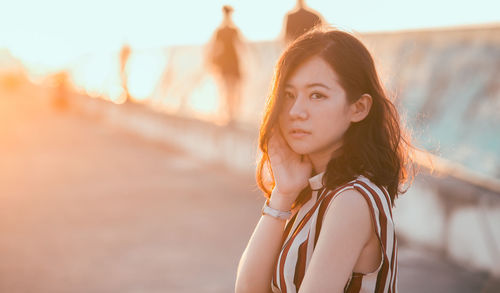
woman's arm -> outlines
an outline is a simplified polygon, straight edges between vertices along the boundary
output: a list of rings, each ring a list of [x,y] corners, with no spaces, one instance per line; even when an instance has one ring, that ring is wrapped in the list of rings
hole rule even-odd
[[[285,220],[280,220],[264,214],[260,219],[241,258],[238,268],[235,291],[238,293],[249,292],[255,293],[264,292],[266,293],[271,292],[271,283],[273,271],[276,262],[282,245],[282,240],[285,224]],[[292,204],[273,192],[269,204],[270,207],[284,211],[289,210]]]
[[[263,215],[258,223],[244,252],[240,261],[237,274],[236,287],[236,293],[248,292],[257,293],[271,291],[271,283],[273,270],[281,248],[285,224],[285,220],[279,220],[268,215]],[[299,155],[293,152],[289,147],[277,129],[269,141],[269,153],[271,168],[275,181],[275,185],[270,198],[269,206],[280,211],[289,211],[296,198],[299,193],[308,183],[308,179],[311,173],[312,167],[310,160]]]
[[[343,292],[344,288],[363,249],[375,233],[373,229],[369,207],[367,202],[359,192],[354,190],[346,190],[336,196],[327,211],[323,220],[323,224],[319,238],[309,265],[300,288],[300,293]]]

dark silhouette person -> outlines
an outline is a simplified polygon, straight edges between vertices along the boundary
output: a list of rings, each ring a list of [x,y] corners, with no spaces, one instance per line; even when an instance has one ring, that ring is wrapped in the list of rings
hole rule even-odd
[[[285,33],[284,40],[287,44],[293,41],[300,36],[305,33],[317,26],[322,25],[324,21],[322,17],[319,13],[313,11],[305,5],[305,0],[297,0],[297,4],[295,8],[286,15],[285,20]]]
[[[240,33],[238,29],[233,22],[231,17],[233,10],[232,6],[225,5],[222,9],[224,16],[223,20],[219,28],[215,31],[209,54],[210,61],[213,70],[216,74],[218,82],[219,91],[222,97],[228,120],[229,125],[234,121],[238,111],[240,100],[240,93],[241,75],[239,58],[238,53],[238,48],[241,48],[242,44]]]
[[[120,60],[120,77],[122,85],[123,91],[123,96],[124,94],[126,100],[128,100],[130,96],[129,97],[128,85],[127,81],[128,79],[126,67],[131,51],[131,49],[129,45],[125,44],[121,49],[119,58]]]

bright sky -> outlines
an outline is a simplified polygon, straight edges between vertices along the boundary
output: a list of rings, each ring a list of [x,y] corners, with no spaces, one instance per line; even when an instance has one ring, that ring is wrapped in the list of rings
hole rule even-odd
[[[275,39],[282,29],[283,15],[295,6],[295,0],[176,0],[18,0],[14,1],[0,0],[0,47],[7,47],[17,56],[28,62],[56,65],[61,65],[83,54],[102,51],[116,51],[127,41],[133,49],[162,47],[172,44],[198,44],[206,42],[221,20],[221,5],[230,4],[235,8],[233,19],[248,40],[266,40]],[[449,0],[379,0],[308,0],[307,5],[320,12],[328,22],[344,29],[362,32],[384,30],[393,30],[500,22],[500,0],[479,0],[471,1]]]

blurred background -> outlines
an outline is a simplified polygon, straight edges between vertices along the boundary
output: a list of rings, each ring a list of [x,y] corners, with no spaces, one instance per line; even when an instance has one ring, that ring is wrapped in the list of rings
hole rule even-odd
[[[412,134],[416,145],[424,150],[418,162],[421,171],[409,190],[396,201],[395,219],[399,242],[399,288],[401,292],[500,292],[500,13],[500,3],[494,0],[462,1],[366,1],[263,1],[165,1],[22,0],[2,3],[0,11],[0,260],[0,292],[233,292],[237,263],[259,217],[264,199],[254,180],[258,127],[271,82],[275,62],[288,42],[306,29],[311,20],[354,33],[371,50],[383,81]]]

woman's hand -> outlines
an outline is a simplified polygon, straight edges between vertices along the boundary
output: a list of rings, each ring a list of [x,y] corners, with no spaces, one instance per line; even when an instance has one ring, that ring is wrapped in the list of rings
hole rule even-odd
[[[289,146],[283,137],[279,129],[275,129],[269,141],[268,148],[268,152],[275,183],[275,189],[273,192],[273,197],[283,197],[280,199],[292,204],[295,200],[300,192],[308,183],[308,179],[311,175],[312,169],[312,164],[307,156],[295,153]]]

